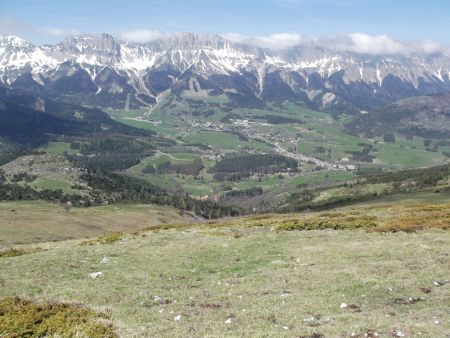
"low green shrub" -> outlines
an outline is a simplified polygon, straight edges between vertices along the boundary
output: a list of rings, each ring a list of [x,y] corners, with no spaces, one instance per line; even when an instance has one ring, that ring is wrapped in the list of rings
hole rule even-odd
[[[28,249],[16,248],[10,248],[12,249],[2,250],[0,252],[0,258],[9,258],[37,252],[43,251],[43,249],[39,248]]]
[[[340,216],[333,215],[333,217],[325,218],[319,217],[310,219],[302,220],[290,220],[283,223],[277,226],[277,230],[291,231],[294,230],[314,230],[333,229],[337,230],[352,229],[364,228],[377,226],[376,218],[372,216]]]
[[[96,312],[82,305],[47,302],[43,303],[37,303],[17,297],[8,297],[0,299],[0,337],[112,337],[118,337],[112,324],[105,322],[109,318],[105,314]]]
[[[106,244],[111,244],[115,242],[119,241],[123,238],[125,234],[122,232],[113,232],[92,240],[85,241],[80,244],[83,245],[87,245]]]

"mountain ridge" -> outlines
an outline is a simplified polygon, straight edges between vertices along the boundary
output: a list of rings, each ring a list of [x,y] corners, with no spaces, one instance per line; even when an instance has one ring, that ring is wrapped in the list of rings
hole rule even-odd
[[[335,50],[310,42],[282,50],[274,50],[258,47],[248,43],[233,42],[218,35],[202,35],[183,33],[167,37],[143,44],[126,42],[104,33],[99,35],[83,35],[67,37],[62,43],[36,46],[16,36],[4,36],[0,38],[0,84],[13,88],[31,88],[40,95],[51,95],[62,100],[113,108],[124,107],[126,101],[131,98],[131,108],[147,107],[155,104],[162,93],[177,88],[182,90],[199,91],[221,90],[226,94],[239,94],[251,102],[258,100],[265,102],[290,100],[300,102],[316,109],[337,113],[357,113],[361,111],[376,109],[406,97],[442,93],[450,90],[450,57],[442,52],[430,54],[419,53],[408,55],[373,55]]]

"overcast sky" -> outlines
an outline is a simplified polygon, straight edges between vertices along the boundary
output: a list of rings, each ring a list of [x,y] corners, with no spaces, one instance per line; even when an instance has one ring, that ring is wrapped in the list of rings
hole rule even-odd
[[[425,48],[434,49],[437,44],[450,45],[450,0],[239,0],[215,1],[197,0],[130,0],[126,1],[110,0],[0,0],[0,34],[16,34],[36,44],[60,42],[67,34],[106,32],[130,41],[143,42],[177,32],[186,32],[220,34],[236,40],[246,40],[281,48],[310,38],[344,36],[353,42],[364,45],[376,43],[382,48],[406,48],[395,43],[399,42],[419,44]]]

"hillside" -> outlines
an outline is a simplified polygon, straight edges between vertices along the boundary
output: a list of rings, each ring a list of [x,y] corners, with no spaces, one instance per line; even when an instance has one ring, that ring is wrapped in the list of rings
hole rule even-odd
[[[347,124],[347,129],[354,132],[363,133],[368,136],[379,135],[383,135],[389,133],[400,133],[411,137],[418,136],[430,139],[439,139],[445,142],[450,136],[450,93],[443,93],[434,95],[412,97],[403,99],[369,114],[365,114]]]
[[[41,243],[71,239],[90,238],[107,234],[113,232],[129,232],[138,231],[151,226],[170,223],[194,223],[198,221],[190,212],[180,213],[177,209],[163,206],[139,204],[119,204],[112,206],[101,206],[89,208],[72,208],[66,211],[65,206],[41,201],[24,201],[20,202],[0,202],[0,217],[2,221],[2,232],[0,238],[0,249],[13,245],[29,243]]]
[[[36,331],[67,333],[77,325],[78,330],[96,330],[91,332],[110,332],[110,336],[158,336],[162,335],[206,337],[214,326],[214,335],[224,336],[331,337],[342,336],[376,336],[443,337],[450,329],[447,319],[449,291],[447,250],[450,244],[448,214],[450,200],[448,195],[425,194],[364,204],[319,213],[257,216],[198,225],[157,225],[145,230],[128,234],[113,234],[94,240],[78,240],[32,245],[16,245],[0,251],[1,282],[0,297],[20,295],[24,300],[17,298],[0,298],[0,326],[0,335],[26,325]],[[42,326],[39,321],[29,322],[29,315],[44,316],[46,307],[32,308],[25,300],[39,303],[44,300],[56,311]],[[68,303],[64,318],[54,302]],[[74,303],[82,305],[81,309],[95,309],[89,316],[79,313],[80,305],[69,307]],[[323,229],[298,232],[294,229]],[[375,229],[372,222],[382,222]],[[393,229],[389,223],[403,227]],[[107,318],[98,322],[97,317]]]
[[[59,102],[33,95],[21,90],[11,90],[0,86],[0,137],[6,140],[24,147],[32,148],[64,136],[73,136],[84,137],[104,133],[114,133],[138,136],[150,136],[154,134],[150,131],[141,130],[118,123],[109,117],[106,113],[99,109],[85,107],[78,105]]]

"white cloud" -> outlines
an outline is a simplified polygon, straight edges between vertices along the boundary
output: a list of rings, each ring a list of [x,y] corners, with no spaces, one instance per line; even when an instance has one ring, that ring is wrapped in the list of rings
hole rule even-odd
[[[416,42],[405,43],[397,40],[387,35],[370,35],[356,32],[343,36],[337,37],[319,38],[316,42],[323,47],[336,50],[375,55],[386,54],[408,55],[416,53],[423,53],[427,54],[437,52],[442,50],[441,46],[437,43],[431,40],[427,40]]]
[[[52,27],[36,26],[24,21],[6,17],[0,17],[0,34],[5,35],[18,35],[25,38],[30,39],[37,38],[38,36],[39,40],[48,38],[52,39],[56,37],[61,37],[69,34],[73,34],[77,30],[65,30],[61,28],[57,27]]]
[[[399,42],[386,35],[369,35],[361,33],[353,33],[348,35],[352,42],[351,48],[356,52],[360,53],[375,54],[402,54],[406,52],[406,46]]]
[[[412,42],[403,42],[386,35],[371,35],[359,32],[356,32],[339,36],[320,37],[312,40],[318,45],[328,49],[375,55],[387,54],[410,55],[416,53],[429,54],[439,52],[450,53],[450,49],[445,48],[438,43],[429,39]],[[27,22],[7,17],[0,16],[0,35],[14,34],[33,41],[55,42],[60,38],[66,35],[76,35],[80,33],[74,29],[64,29],[57,27],[36,26]],[[278,33],[262,36],[250,36],[233,33],[221,34],[225,38],[232,41],[270,49],[284,49],[296,46],[305,41],[299,33]],[[169,33],[148,29],[140,29],[121,32],[118,37],[129,42],[143,43],[166,37],[176,33]],[[328,1],[345,2],[349,0],[330,0]],[[294,1],[313,1],[311,0],[291,0]]]
[[[44,34],[55,36],[62,36],[66,34],[67,34],[67,32],[60,28],[55,28],[43,27],[38,30]]]
[[[428,39],[421,42],[420,46],[423,52],[428,53],[433,53],[438,52],[442,50],[442,46],[439,44],[431,40]]]
[[[283,49],[287,48],[292,47],[301,43],[302,39],[301,35],[296,33],[278,33],[265,36],[250,37],[248,36],[232,33],[221,34],[224,38],[234,42],[251,44],[260,47],[274,49]]]
[[[356,32],[345,35],[332,37],[321,37],[313,39],[316,44],[328,49],[374,55],[409,55],[417,53],[429,54],[444,51],[444,48],[436,42],[431,40],[425,40],[405,43],[395,39],[387,35],[372,35]],[[296,46],[305,41],[300,34],[292,33],[283,33],[273,34],[266,36],[249,37],[249,36],[232,33],[227,33],[222,35],[226,39],[236,42],[251,44],[255,46],[273,49],[283,49]]]
[[[159,31],[153,30],[143,29],[139,29],[141,30],[136,30],[123,32],[119,34],[120,38],[126,41],[138,43],[143,43],[152,41],[167,36],[166,34]]]
[[[271,48],[279,49],[291,47],[297,45],[301,43],[302,39],[300,34],[290,33],[278,33],[267,36],[257,37],[261,44]]]
[[[235,33],[225,33],[220,35],[222,36],[222,37],[230,41],[238,43],[243,43],[247,42],[250,38],[247,36]]]

